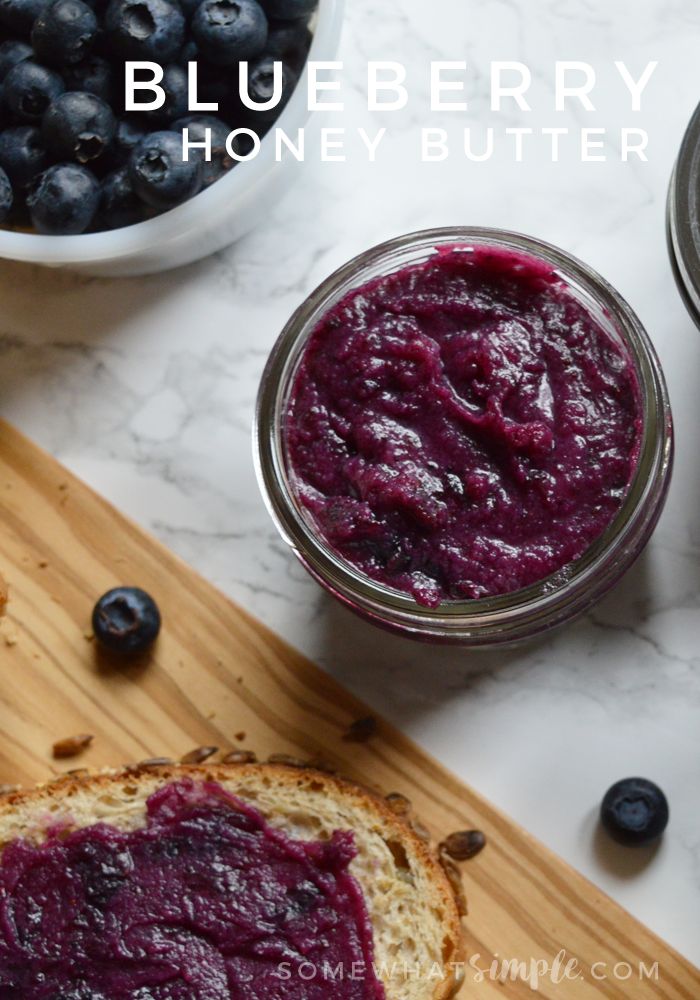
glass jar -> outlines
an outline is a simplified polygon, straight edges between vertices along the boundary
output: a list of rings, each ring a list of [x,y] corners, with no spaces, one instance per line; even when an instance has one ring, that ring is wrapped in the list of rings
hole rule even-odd
[[[700,327],[700,105],[692,117],[684,137],[671,179],[667,207],[667,233],[670,258],[677,284],[687,308],[695,323]]]
[[[559,249],[523,235],[481,228],[445,228],[402,236],[363,253],[330,276],[306,300],[287,323],[270,356],[260,385],[255,426],[256,463],[261,490],[279,531],[312,576],[336,598],[368,620],[399,633],[429,641],[478,646],[520,641],[540,634],[585,612],[617,582],[644,548],[659,518],[670,479],[673,451],[672,418],[666,386],[658,359],[642,324],[619,294],[590,268]],[[502,595],[463,601],[447,600],[434,608],[422,606],[409,595],[371,579],[332,551],[295,495],[291,484],[284,432],[290,391],[308,338],[326,312],[351,291],[373,279],[428,260],[439,246],[496,248],[530,256],[548,264],[595,319],[622,348],[637,372],[643,412],[639,462],[627,493],[613,522],[579,559],[530,587]]]

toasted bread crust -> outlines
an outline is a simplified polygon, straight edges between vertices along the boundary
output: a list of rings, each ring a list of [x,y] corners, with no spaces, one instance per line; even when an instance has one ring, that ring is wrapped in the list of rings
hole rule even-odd
[[[41,843],[48,829],[58,823],[76,829],[104,821],[128,830],[144,824],[146,799],[161,786],[187,776],[199,781],[215,781],[245,801],[250,801],[271,823],[291,830],[293,836],[311,838],[325,835],[343,824],[356,831],[359,854],[351,869],[363,889],[375,930],[375,952],[379,961],[393,955],[395,963],[401,963],[405,941],[410,963],[428,962],[430,956],[442,966],[443,976],[424,981],[385,981],[388,1000],[450,1000],[460,987],[459,964],[463,958],[460,910],[453,888],[434,847],[413,829],[409,817],[399,815],[379,794],[332,774],[306,767],[302,768],[281,763],[208,763],[200,764],[151,764],[113,771],[73,773],[30,790],[11,791],[0,799],[0,848],[20,836]],[[386,899],[393,895],[402,902],[396,909],[383,911],[377,883],[384,879]],[[412,926],[393,926],[404,919],[408,909]],[[421,921],[419,934],[415,934],[417,919]]]

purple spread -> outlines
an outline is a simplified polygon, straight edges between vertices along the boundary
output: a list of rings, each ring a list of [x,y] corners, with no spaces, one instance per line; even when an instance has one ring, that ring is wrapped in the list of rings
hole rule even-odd
[[[551,267],[533,258],[498,249],[441,249],[428,261],[376,279],[353,291],[327,313],[309,338],[292,386],[284,430],[293,488],[321,536],[336,554],[373,580],[408,593],[424,606],[507,593],[540,581],[579,558],[613,520],[628,490],[638,459],[642,430],[639,382],[630,359]]]
[[[0,998],[7,1000],[327,1000],[329,989],[326,970],[341,966],[346,973],[332,982],[333,1000],[382,1000],[385,994],[372,969],[373,935],[363,895],[347,868],[355,855],[352,832],[336,832],[329,841],[297,841],[270,827],[255,809],[228,794],[220,786],[184,780],[161,789],[149,798],[146,826],[127,833],[103,823],[65,835],[56,829],[41,846],[19,839],[5,849],[0,867]]]

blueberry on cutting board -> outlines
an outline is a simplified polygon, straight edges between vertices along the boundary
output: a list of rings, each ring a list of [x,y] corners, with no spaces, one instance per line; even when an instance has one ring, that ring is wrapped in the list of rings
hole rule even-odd
[[[113,652],[128,655],[133,655],[143,652],[152,645],[159,633],[161,625],[161,618],[159,610],[154,600],[148,593],[137,587],[118,587],[107,592],[98,601],[93,611],[92,626],[96,639],[106,648]]]
[[[661,789],[651,781],[641,778],[628,778],[618,782],[609,789],[603,800],[601,808],[601,823],[606,830],[617,842],[627,846],[642,846],[652,843],[660,838],[667,826],[669,818],[669,808],[667,800]]]

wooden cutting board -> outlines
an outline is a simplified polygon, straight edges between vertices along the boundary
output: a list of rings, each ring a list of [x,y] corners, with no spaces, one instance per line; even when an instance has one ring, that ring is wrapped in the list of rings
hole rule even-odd
[[[244,746],[264,755],[280,752],[326,760],[346,774],[408,796],[433,833],[440,836],[459,829],[478,828],[487,834],[487,849],[462,867],[471,912],[465,923],[468,953],[486,976],[475,983],[476,969],[469,967],[462,996],[525,998],[534,995],[529,981],[489,977],[492,958],[524,960],[552,962],[560,951],[578,962],[577,978],[557,982],[544,973],[536,996],[561,999],[699,1000],[700,972],[537,841],[467,787],[381,719],[377,735],[365,744],[349,743],[342,738],[351,722],[370,714],[349,693],[234,604],[10,426],[0,423],[0,573],[9,586],[10,600],[0,624],[0,783],[35,783],[70,767],[115,765],[165,755],[177,758],[196,746],[213,744],[226,749]],[[157,597],[165,627],[152,657],[125,667],[102,655],[89,635],[91,610],[97,595],[117,584],[137,584]],[[56,763],[50,754],[54,740],[83,732],[95,734],[93,746],[77,760]],[[629,963],[635,972],[630,980],[611,977],[617,962]],[[659,980],[637,978],[640,962],[650,969],[658,962]]]

